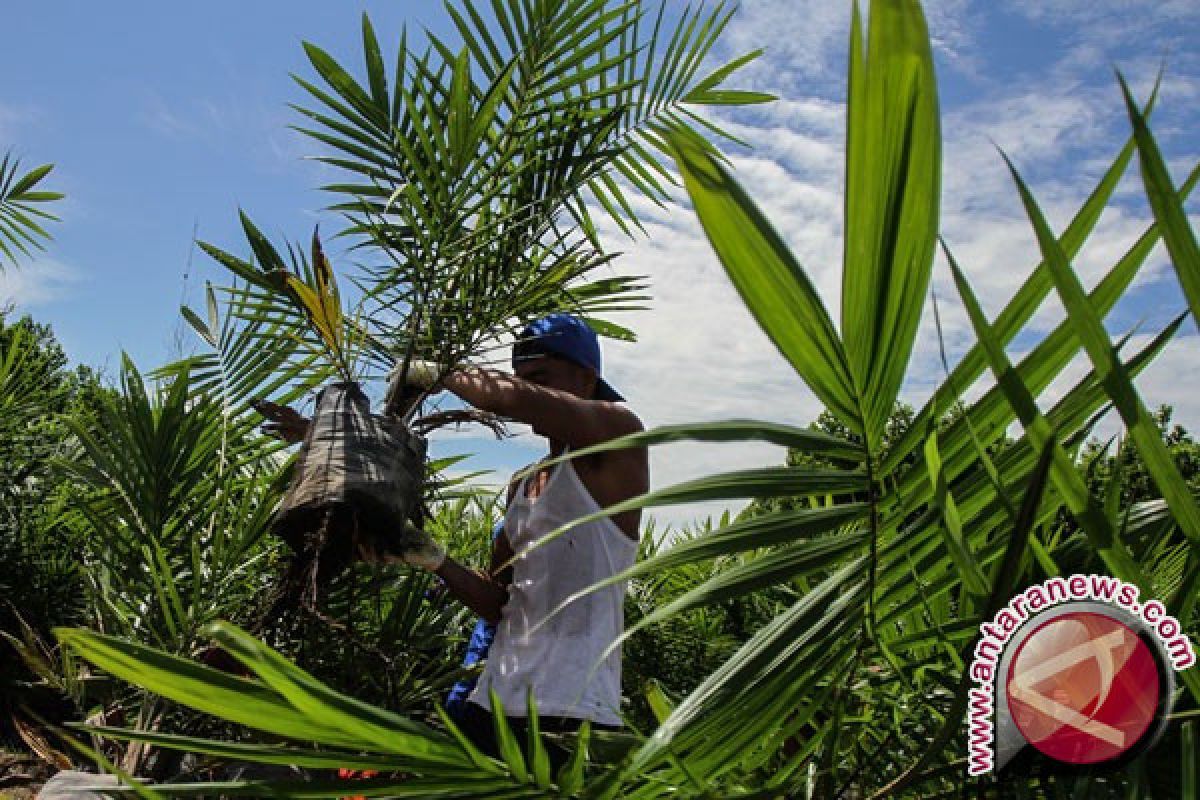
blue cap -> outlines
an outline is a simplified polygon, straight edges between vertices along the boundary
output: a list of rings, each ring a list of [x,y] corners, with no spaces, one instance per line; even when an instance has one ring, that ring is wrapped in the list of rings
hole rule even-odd
[[[596,373],[597,381],[595,399],[610,401],[624,401],[623,397],[602,378],[601,355],[597,335],[582,319],[565,313],[554,313],[534,321],[525,326],[514,346],[512,359],[514,368],[518,362],[547,355],[558,355],[581,366],[591,368]]]

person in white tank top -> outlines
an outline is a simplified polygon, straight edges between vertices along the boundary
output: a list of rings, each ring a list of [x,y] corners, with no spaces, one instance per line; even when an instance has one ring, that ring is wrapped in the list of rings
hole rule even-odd
[[[489,690],[495,690],[519,739],[523,741],[529,691],[536,700],[541,731],[570,730],[586,719],[606,728],[620,725],[620,651],[601,656],[622,633],[624,585],[612,585],[560,608],[566,598],[633,565],[639,537],[640,511],[631,511],[583,523],[543,547],[530,549],[533,542],[566,523],[646,492],[650,483],[646,448],[628,448],[584,456],[540,469],[510,485],[502,533],[496,537],[489,571],[470,570],[454,560],[426,533],[410,529],[400,555],[363,553],[363,558],[399,560],[437,573],[454,595],[498,629],[477,689],[469,696],[461,727],[484,751],[498,756],[491,719]],[[513,350],[513,374],[486,368],[459,368],[437,384],[477,408],[527,424],[548,442],[548,459],[643,430],[639,420],[602,376],[600,350],[595,333],[579,317],[555,313],[526,325]],[[290,408],[262,402],[256,407],[269,420],[263,431],[292,442],[301,439],[309,421]],[[408,384],[428,391],[444,370],[434,364],[414,362],[403,376]],[[560,763],[567,754],[550,744],[551,760]]]
[[[601,657],[622,632],[624,584],[614,585],[562,606],[572,594],[633,566],[638,548],[640,511],[632,511],[583,523],[542,547],[530,549],[533,542],[564,524],[648,491],[649,473],[646,448],[628,448],[580,457],[539,469],[510,485],[503,533],[496,537],[490,571],[470,570],[449,557],[429,536],[403,553],[405,562],[436,572],[455,596],[498,628],[479,684],[469,697],[461,728],[485,751],[498,756],[492,732],[490,691],[494,691],[522,742],[528,692],[533,691],[541,730],[570,730],[586,718],[601,726],[620,726],[620,651]],[[549,445],[548,459],[643,430],[639,420],[602,376],[597,335],[578,317],[556,313],[527,325],[513,348],[513,374],[485,368],[460,368],[439,384],[476,408],[529,424]],[[566,754],[552,749],[552,761],[561,762]],[[512,567],[498,570],[512,558]]]

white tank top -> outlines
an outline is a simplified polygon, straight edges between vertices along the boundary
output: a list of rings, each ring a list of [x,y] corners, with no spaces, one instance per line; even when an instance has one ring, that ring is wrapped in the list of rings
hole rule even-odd
[[[532,500],[525,496],[528,477],[519,484],[503,520],[505,531],[516,557],[507,601],[478,684],[468,699],[490,710],[489,686],[496,691],[508,716],[527,716],[527,690],[532,686],[539,716],[560,716],[585,719],[608,725],[620,725],[621,659],[618,648],[597,664],[602,653],[623,632],[623,605],[625,582],[604,587],[569,604],[538,629],[533,629],[567,598],[590,585],[625,570],[635,563],[638,545],[609,518],[590,521],[527,553],[532,543],[564,524],[600,509],[582,482],[570,461],[557,464],[542,492]]]

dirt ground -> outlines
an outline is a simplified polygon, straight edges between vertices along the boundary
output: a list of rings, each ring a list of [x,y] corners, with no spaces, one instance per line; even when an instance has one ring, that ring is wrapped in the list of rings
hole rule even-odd
[[[37,795],[37,791],[40,786],[32,786],[27,787],[4,789],[0,789],[0,800],[34,800]]]
[[[41,786],[49,776],[50,769],[45,763],[31,754],[0,751],[0,800],[33,800]]]

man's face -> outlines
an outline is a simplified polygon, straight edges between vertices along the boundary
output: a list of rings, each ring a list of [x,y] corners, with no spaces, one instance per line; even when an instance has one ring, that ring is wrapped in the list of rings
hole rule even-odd
[[[515,374],[520,378],[540,386],[564,391],[585,399],[592,397],[595,390],[595,377],[593,371],[569,360],[552,355],[548,355],[518,362],[515,368]]]

